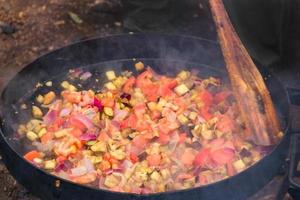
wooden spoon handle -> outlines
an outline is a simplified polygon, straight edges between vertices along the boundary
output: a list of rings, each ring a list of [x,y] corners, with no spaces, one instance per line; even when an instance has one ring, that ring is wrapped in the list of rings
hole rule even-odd
[[[272,145],[278,142],[280,135],[280,127],[274,106],[272,102],[271,97],[262,77],[234,29],[231,23],[222,1],[223,0],[209,0],[210,6],[217,29],[219,39],[232,87],[235,98],[236,98],[241,115],[246,125],[247,131],[246,137],[251,138],[257,145]]]

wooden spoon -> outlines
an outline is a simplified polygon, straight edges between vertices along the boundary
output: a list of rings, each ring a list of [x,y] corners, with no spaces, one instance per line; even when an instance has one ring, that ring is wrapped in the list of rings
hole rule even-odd
[[[222,0],[209,0],[210,6],[217,29],[219,39],[232,87],[233,93],[236,99],[242,117],[245,123],[246,129],[247,129],[245,137],[253,140],[257,144],[267,146],[276,144],[280,138],[281,133],[278,119],[268,90],[261,75],[235,31],[226,11]]]

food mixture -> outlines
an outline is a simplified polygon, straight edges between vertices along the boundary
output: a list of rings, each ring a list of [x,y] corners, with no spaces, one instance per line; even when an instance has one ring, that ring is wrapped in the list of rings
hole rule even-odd
[[[239,114],[236,103],[231,92],[218,78],[210,77],[204,79],[189,71],[182,71],[173,78],[158,74],[149,67],[145,67],[142,62],[134,64],[138,75],[134,76],[132,72],[125,71],[118,74],[113,71],[106,71],[107,80],[103,87],[96,91],[90,88],[79,90],[76,85],[66,81],[61,82],[61,93],[54,92],[51,80],[43,84],[50,90],[37,96],[32,107],[32,119],[19,126],[18,133],[32,143],[32,150],[23,155],[25,159],[38,167],[47,171],[52,174],[79,184],[83,184],[102,189],[114,191],[144,194],[178,190],[201,186],[216,182],[237,174],[255,163],[263,157],[266,152],[243,137],[245,128]],[[90,78],[92,74],[88,72],[80,72],[73,70],[70,74],[84,81]]]

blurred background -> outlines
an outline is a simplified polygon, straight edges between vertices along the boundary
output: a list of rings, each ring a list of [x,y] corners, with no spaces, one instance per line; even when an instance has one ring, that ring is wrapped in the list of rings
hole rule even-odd
[[[132,32],[159,32],[188,35],[196,37],[200,37],[217,42],[217,37],[207,0],[95,0],[0,0],[0,87],[27,64],[31,62],[39,56],[68,44],[95,37]],[[266,1],[256,0],[223,0],[238,33],[254,60],[272,70],[282,81],[287,87],[300,88],[300,37],[299,14],[300,1],[294,0],[270,0]],[[0,195],[0,199],[35,199],[12,178],[0,161]]]

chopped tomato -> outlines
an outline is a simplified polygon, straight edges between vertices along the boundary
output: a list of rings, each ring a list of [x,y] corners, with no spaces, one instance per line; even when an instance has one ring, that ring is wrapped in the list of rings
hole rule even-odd
[[[193,163],[195,159],[196,155],[194,150],[190,148],[189,148],[185,149],[185,150],[180,159],[182,164],[187,165],[185,166],[189,166],[193,165]]]
[[[202,167],[205,166],[205,165],[207,162],[209,158],[210,153],[210,149],[206,148],[203,148],[203,149],[199,151],[199,152],[196,156],[194,161],[194,165]]]
[[[168,134],[170,133],[178,128],[179,128],[179,126],[177,122],[176,121],[174,122],[170,122],[166,120],[168,119],[164,118],[160,120],[159,119],[158,127],[160,132],[163,133]]]
[[[179,135],[179,143],[184,143],[187,137],[187,134],[186,133],[182,133],[180,134]]]
[[[136,147],[144,149],[147,145],[149,141],[142,135],[139,135],[135,137],[132,141],[133,145],[137,146]]]
[[[208,121],[209,120],[214,116],[209,112],[209,107],[203,107],[205,108],[201,108],[200,113],[200,114],[204,119]]]
[[[137,122],[137,118],[135,114],[130,114],[128,118],[120,122],[120,127],[123,128],[130,128],[135,129],[136,127]]]
[[[156,110],[155,110],[151,112],[151,118],[152,120],[156,120],[160,118],[161,116],[161,112],[160,112]]]
[[[147,159],[149,166],[159,166],[159,165],[161,161],[161,156],[158,154],[151,154],[153,155],[149,155],[148,154]]]
[[[132,152],[130,154],[130,161],[131,159],[132,163],[135,163],[139,161],[139,159],[137,155]]]
[[[204,90],[199,94],[199,98],[204,102],[205,106],[206,107],[212,106],[211,105],[213,101],[213,95],[209,92],[210,91]]]
[[[163,145],[168,144],[170,140],[170,135],[162,133],[159,134],[158,142]]]
[[[221,148],[223,149],[219,149],[211,153],[211,157],[213,161],[217,164],[222,165],[226,164],[230,162],[234,159],[234,151],[231,149],[225,148]]]
[[[145,103],[140,103],[136,104],[133,108],[134,112],[138,118],[143,116],[146,112],[146,107]]]
[[[35,158],[39,158],[40,157],[40,153],[38,151],[34,150],[32,151],[31,151],[25,154],[24,157],[25,160],[32,162]]]
[[[175,79],[171,79],[164,77],[162,77],[160,81],[161,81],[161,83],[158,90],[158,95],[164,97],[166,97],[172,95],[173,91],[172,90],[177,84],[177,80]]]
[[[179,175],[175,178],[181,180],[187,179],[190,179],[194,177],[193,175],[186,173],[182,173],[178,174]]]
[[[56,162],[60,163],[68,159],[67,158],[67,157],[61,155],[56,158]]]
[[[108,107],[109,107],[113,108],[115,104],[114,99],[115,98],[106,97],[105,98],[101,98],[101,102],[103,106]]]
[[[157,101],[158,97],[159,97],[157,91],[158,93],[158,88],[157,84],[155,84],[151,82],[150,82],[146,84],[144,84],[141,88],[141,89],[143,93],[146,97],[148,101]]]
[[[110,138],[106,132],[101,132],[98,137],[98,140],[101,141],[106,141]]]
[[[150,124],[146,121],[142,119],[138,119],[140,120],[137,120],[136,125],[134,128],[136,130],[141,132],[144,131],[150,131],[152,130]]]
[[[81,99],[81,92],[75,92],[67,91],[63,91],[61,94],[63,98],[67,101],[71,103],[80,103]]]
[[[229,91],[222,91],[220,92],[216,94],[215,93],[214,99],[214,103],[217,104],[221,103],[222,102],[228,98],[232,93]]]
[[[52,132],[48,132],[44,134],[40,139],[41,139],[41,143],[44,144],[45,144],[52,140],[53,138],[53,133]]]
[[[74,137],[78,137],[82,135],[82,133],[83,133],[81,129],[77,128],[73,128],[70,132],[70,134],[74,136]]]
[[[71,117],[69,121],[69,122],[72,128],[73,127],[79,129],[82,131],[83,131],[87,128],[86,127],[82,122],[75,118]]]
[[[130,77],[125,83],[123,87],[123,91],[126,93],[128,93],[132,90],[134,85],[136,81],[135,77]]]
[[[229,161],[226,165],[227,171],[228,176],[232,176],[236,174],[234,173],[236,173],[232,163],[230,162]]]

